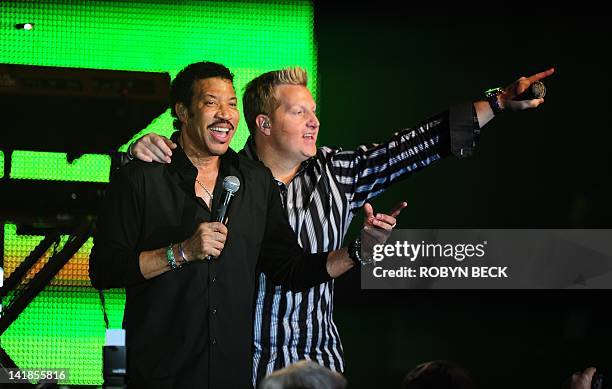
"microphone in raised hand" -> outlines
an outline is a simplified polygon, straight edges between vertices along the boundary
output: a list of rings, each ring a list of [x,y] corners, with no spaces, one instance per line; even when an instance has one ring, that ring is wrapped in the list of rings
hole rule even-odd
[[[540,81],[536,81],[531,84],[527,89],[517,96],[512,99],[516,101],[538,99],[543,98],[546,94],[546,88],[544,84]]]

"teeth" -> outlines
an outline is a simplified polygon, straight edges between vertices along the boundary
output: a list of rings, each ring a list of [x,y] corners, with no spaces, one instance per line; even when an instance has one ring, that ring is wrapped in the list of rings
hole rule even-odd
[[[214,128],[210,128],[211,131],[220,132],[226,133],[230,131],[229,130],[228,128],[212,127]]]

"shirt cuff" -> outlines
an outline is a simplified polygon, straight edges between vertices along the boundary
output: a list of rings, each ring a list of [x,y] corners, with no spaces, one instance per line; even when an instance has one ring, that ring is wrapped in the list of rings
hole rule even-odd
[[[463,158],[471,156],[476,145],[479,136],[480,130],[473,102],[468,102],[455,105],[450,108],[449,115],[449,121],[451,144],[451,152],[459,158]]]
[[[324,283],[333,279],[329,274],[327,270],[327,261],[329,254],[328,252],[323,253],[309,254],[315,257],[314,259],[318,264],[315,269],[313,276],[319,280],[315,285],[319,284]]]
[[[146,279],[142,273],[140,268],[139,259],[139,253],[134,253],[132,257],[127,259],[126,263],[124,277],[124,285],[129,286],[138,284],[142,282],[146,281]]]

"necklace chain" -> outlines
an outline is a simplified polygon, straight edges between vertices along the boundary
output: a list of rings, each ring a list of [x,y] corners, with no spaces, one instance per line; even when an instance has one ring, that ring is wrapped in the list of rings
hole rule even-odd
[[[210,198],[211,200],[213,199],[213,195],[204,185],[204,184],[197,179],[196,178],[196,182],[203,188]]]

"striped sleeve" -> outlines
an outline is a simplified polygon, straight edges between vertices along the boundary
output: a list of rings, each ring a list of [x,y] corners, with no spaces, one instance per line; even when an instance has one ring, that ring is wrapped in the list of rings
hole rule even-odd
[[[472,103],[465,103],[456,106],[427,120],[416,126],[396,133],[386,143],[362,145],[355,150],[328,149],[323,150],[328,154],[335,178],[344,191],[350,203],[351,211],[356,212],[367,201],[379,195],[391,185],[430,165],[434,162],[451,154],[461,157],[471,156],[479,130]]]

